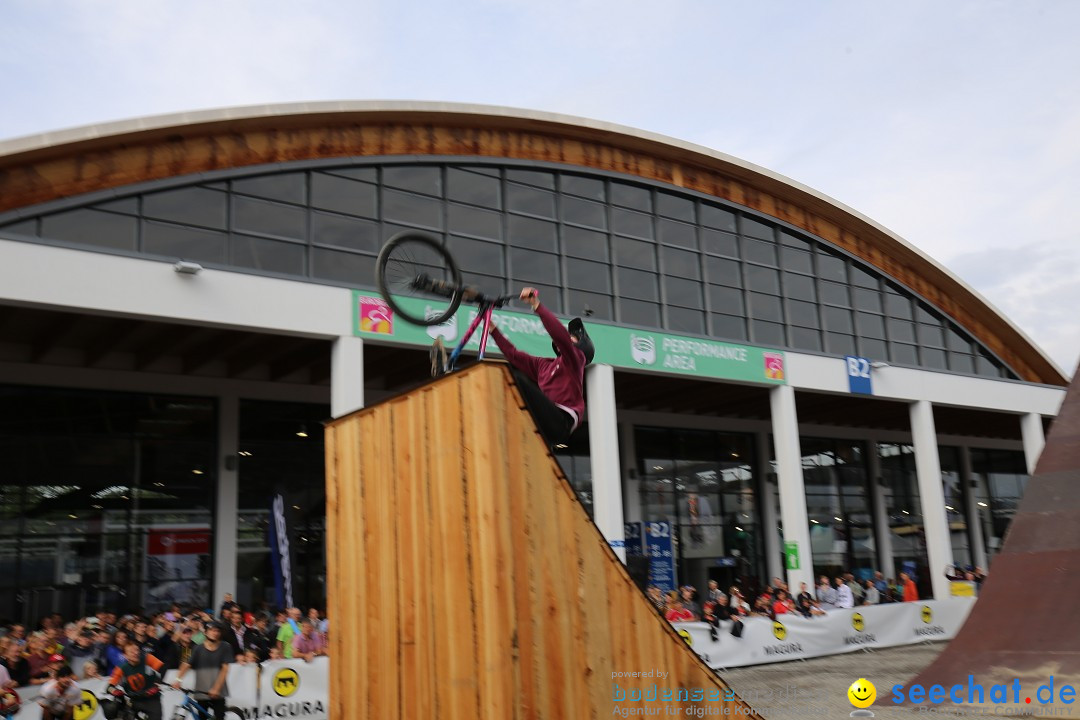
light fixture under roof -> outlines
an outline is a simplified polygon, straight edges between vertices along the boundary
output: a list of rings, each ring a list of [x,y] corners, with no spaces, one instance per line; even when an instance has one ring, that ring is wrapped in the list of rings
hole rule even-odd
[[[302,438],[307,438],[308,434],[306,430],[306,425],[301,424],[295,436]]]
[[[192,474],[197,475],[203,475],[204,473],[203,469],[196,468],[192,470]]]
[[[204,269],[200,264],[196,262],[180,260],[176,262],[173,266],[174,271],[180,274],[195,275]]]

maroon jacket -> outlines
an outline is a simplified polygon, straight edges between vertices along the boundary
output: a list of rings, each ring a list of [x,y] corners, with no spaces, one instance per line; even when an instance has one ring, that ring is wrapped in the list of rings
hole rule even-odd
[[[536,382],[539,388],[552,403],[571,414],[574,419],[573,429],[577,428],[583,420],[585,404],[583,394],[584,368],[586,363],[584,353],[574,345],[566,328],[542,303],[535,311],[561,355],[554,358],[542,358],[533,356],[518,350],[496,327],[491,334],[503,354],[512,365]]]

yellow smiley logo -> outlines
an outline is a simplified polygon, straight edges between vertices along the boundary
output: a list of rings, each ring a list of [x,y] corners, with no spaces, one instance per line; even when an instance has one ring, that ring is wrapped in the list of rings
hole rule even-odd
[[[82,688],[81,693],[80,703],[73,708],[73,716],[74,720],[87,720],[95,714],[98,708],[98,701],[95,695],[88,690]]]
[[[848,689],[848,696],[849,700],[854,707],[862,709],[866,708],[873,704],[876,698],[876,689],[874,685],[864,678],[860,678],[851,685]]]
[[[783,641],[786,637],[787,631],[784,625],[778,621],[773,623],[773,631],[774,635],[777,639]]]
[[[927,624],[931,623],[933,618],[933,614],[932,610],[930,606],[924,605],[921,611],[921,617],[923,622]]]
[[[865,622],[863,616],[859,613],[854,613],[852,616],[852,626],[856,631],[861,632],[864,630]]]
[[[693,643],[692,637],[688,631],[684,629],[678,629],[677,633],[685,642],[687,645],[692,647]]]

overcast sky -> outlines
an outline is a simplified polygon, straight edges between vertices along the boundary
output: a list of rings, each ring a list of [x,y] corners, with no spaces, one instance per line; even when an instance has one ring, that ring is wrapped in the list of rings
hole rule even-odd
[[[509,106],[588,117],[671,136],[736,156],[808,185],[872,218],[939,261],[997,306],[1071,376],[1080,355],[1080,0],[813,0],[587,1],[460,0],[456,2],[253,0],[0,0],[0,98],[0,139],[137,116],[228,106],[320,100],[428,100]]]

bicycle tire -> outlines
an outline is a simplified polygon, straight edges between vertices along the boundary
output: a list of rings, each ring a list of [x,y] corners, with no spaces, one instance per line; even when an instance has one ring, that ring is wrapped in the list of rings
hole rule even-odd
[[[395,235],[383,246],[376,263],[376,281],[380,294],[394,312],[410,323],[422,326],[439,325],[451,318],[462,301],[463,286],[461,272],[448,250],[436,238],[417,232],[405,231]],[[450,301],[445,310],[420,313],[409,309],[397,301],[402,298],[422,300]],[[415,282],[419,276],[425,276],[437,282],[450,291],[450,296],[418,287]]]
[[[234,715],[237,720],[245,720],[245,716],[243,710],[236,706],[228,706],[225,712],[225,716],[224,720],[230,720],[230,715]]]

